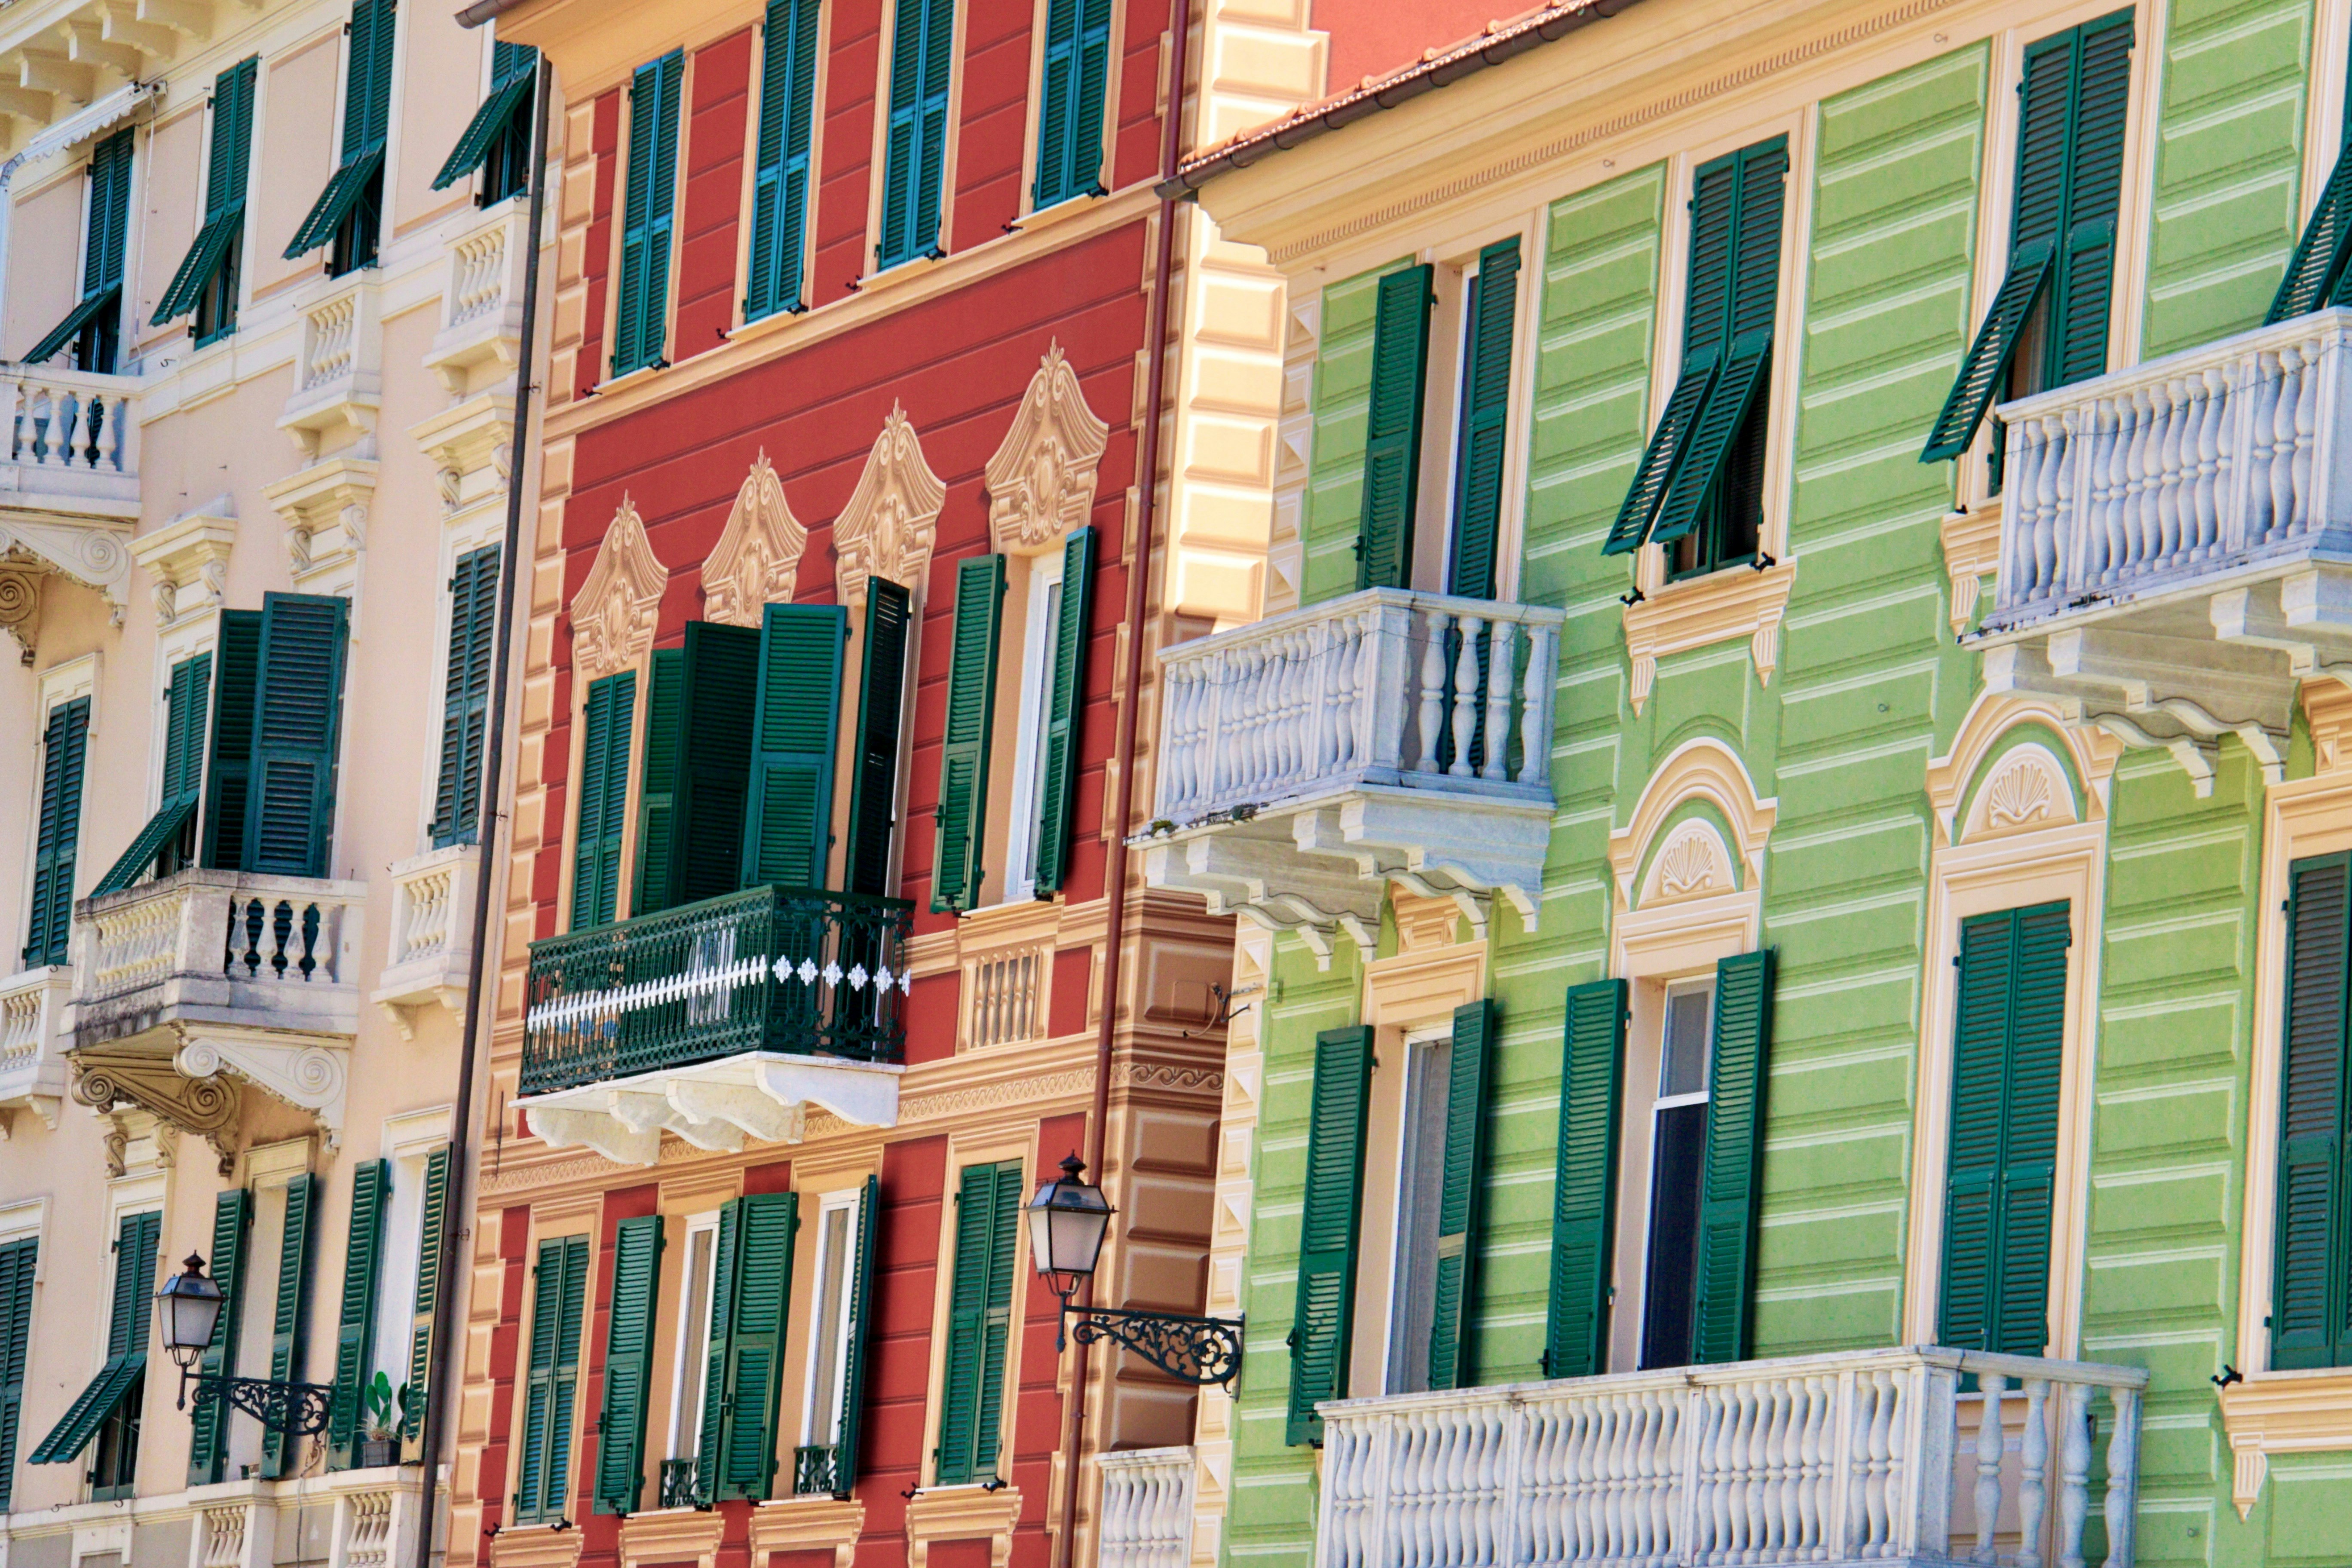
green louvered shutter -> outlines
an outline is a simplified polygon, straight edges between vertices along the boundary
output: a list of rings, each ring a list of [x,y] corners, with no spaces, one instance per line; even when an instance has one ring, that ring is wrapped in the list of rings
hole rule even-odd
[[[2006,913],[1970,920],[1962,923],[1952,1066],[1952,1090],[1942,1243],[1938,1343],[1958,1349],[1989,1350],[1992,1342],[1992,1310],[1996,1297],[1998,1205],[2011,965],[2010,917]]]
[[[1703,1159],[1692,1359],[1697,1363],[1726,1363],[1747,1358],[1752,1325],[1751,1300],[1771,1024],[1773,954],[1769,949],[1722,960],[1717,963],[1706,1139]]]
[[[733,1301],[738,1267],[740,1199],[722,1204],[717,1232],[710,1290],[710,1310],[699,1427],[697,1436],[696,1503],[706,1509],[715,1503],[720,1469],[729,1366],[728,1345],[731,1331]]]
[[[1559,1378],[1596,1375],[1605,1371],[1616,1184],[1618,1131],[1628,986],[1622,978],[1574,985],[1567,992],[1551,1233],[1546,1341],[1542,1364],[1546,1376]]]
[[[387,142],[390,81],[397,28],[397,10],[392,0],[354,0],[348,27],[347,68],[339,163],[282,254],[290,260],[329,243],[353,212],[371,201],[381,204],[381,180]],[[371,243],[351,259],[353,266],[373,258]]]
[[[1101,171],[1104,103],[1109,49],[1111,0],[1048,0],[1039,100],[1036,172],[1033,185],[1033,207],[1041,210],[1080,195],[1102,195]]]
[[[636,68],[631,83],[627,178],[612,371],[616,377],[662,361],[665,347],[669,266],[674,218],[682,54],[675,51]]]
[[[1005,1479],[1005,1467],[999,1460],[1011,1341],[1015,1331],[1014,1286],[1021,1257],[1020,1215],[1023,1197],[1023,1169],[1018,1160],[996,1165],[991,1199],[990,1250],[986,1312],[981,1336],[980,1373],[973,1445],[972,1473],[975,1479]]]
[[[2124,148],[2129,99],[2133,14],[2127,10],[2084,26],[2080,32],[2079,59],[2072,117],[2067,224],[2057,256],[2053,291],[2053,362],[2045,384],[2057,387],[2105,374]]]
[[[2293,252],[2263,321],[2267,326],[2345,300],[2340,296],[2347,255],[2352,253],[2352,142],[2346,142]]]
[[[417,1279],[413,1300],[406,1381],[412,1397],[401,1415],[400,1463],[407,1464],[423,1462],[423,1415],[432,1379],[435,1325],[441,1297],[447,1239],[452,1152],[448,1143],[435,1148],[425,1160],[421,1206]]]
[[[842,606],[768,604],[760,634],[748,784],[742,826],[741,885],[773,884],[814,889],[826,886],[844,646],[847,636],[846,611]]]
[[[526,116],[533,93],[538,56],[536,48],[500,41],[494,45],[491,88],[434,180],[431,189],[442,190],[479,168],[519,118]],[[527,153],[528,122],[526,118],[525,142]]]
[[[166,689],[163,757],[160,773],[158,809],[114,864],[90,889],[93,898],[131,887],[151,870],[164,876],[185,865],[185,847],[199,796],[212,661],[208,652],[173,665]]]
[[[1419,477],[1433,267],[1417,263],[1382,276],[1378,285],[1357,552],[1357,588],[1409,588]]]
[[[1429,1362],[1429,1388],[1441,1390],[1475,1385],[1475,1348],[1467,1322],[1475,1300],[1475,1268],[1485,1162],[1486,1110],[1491,1053],[1499,1024],[1494,1002],[1484,1000],[1457,1007],[1453,1019]]]
[[[2062,902],[2021,910],[2016,917],[2014,978],[2000,1199],[2001,1257],[1993,1351],[2038,1357],[2047,1347],[2049,1280],[2070,925],[2068,906]]]
[[[978,903],[982,879],[986,797],[1001,632],[1002,601],[1006,577],[1004,555],[993,554],[963,560],[959,566],[952,651],[936,817],[931,909],[936,912],[968,910]]]
[[[514,1519],[523,1524],[555,1522],[565,1518],[590,1248],[586,1236],[543,1239],[538,1249],[530,1352]]]
[[[23,1385],[27,1363],[31,1313],[37,1259],[37,1238],[26,1237],[0,1247],[0,1514],[9,1511],[13,1503],[13,1484],[21,1429]]]
[[[945,1378],[934,1480],[935,1485],[958,1485],[997,1479],[1004,1378],[1012,1329],[1013,1273],[1017,1259],[1022,1166],[1016,1161],[965,1167],[960,1174]]]
[[[888,132],[886,150],[882,234],[877,248],[877,268],[887,268],[937,250],[947,132],[947,102],[950,71],[954,12],[953,0],[898,0],[893,32]]]
[[[216,1194],[209,1261],[211,1276],[222,1292],[223,1303],[211,1340],[201,1356],[199,1371],[207,1376],[233,1376],[243,1308],[246,1252],[252,1213],[251,1192],[239,1187]],[[193,1487],[217,1483],[226,1479],[232,1405],[221,1398],[193,1411],[188,1484]]]
[[[715,1497],[761,1501],[772,1495],[777,1459],[781,1382],[798,1219],[798,1194],[788,1192],[748,1195],[736,1201],[739,1205],[723,1399],[723,1431]]]
[[[2352,957],[2352,853],[2296,860],[2290,868],[2279,1168],[2271,1333],[2273,1368],[2297,1369],[2341,1365],[2352,1356],[2352,1268],[2346,1232],[2352,1220],[2346,1179],[2347,1005],[2352,1005],[2352,984],[2347,984],[2347,957]]]
[[[253,103],[258,60],[257,56],[239,62],[216,75],[212,93],[205,219],[161,296],[152,324],[160,327],[182,314],[196,310],[214,277],[226,265],[242,231],[249,170]],[[234,322],[234,287],[226,321],[224,327]]]
[[[864,635],[856,746],[853,761],[851,805],[845,880],[848,891],[874,897],[891,894],[890,862],[897,820],[898,770],[907,649],[911,605],[908,590],[888,579],[870,578]]]
[[[1482,600],[1494,597],[1515,331],[1516,299],[1520,264],[1519,239],[1516,237],[1486,247],[1481,253],[1478,273],[1472,280],[1454,499],[1454,540],[1448,592]]]
[[[350,605],[341,597],[272,593],[265,595],[260,634],[245,838],[245,869],[266,874],[316,878],[327,876],[335,798],[337,760]]]
[[[24,363],[38,364],[62,351],[93,322],[119,320],[134,132],[127,129],[93,144],[87,167],[88,200],[80,297],[64,320],[22,357]],[[111,333],[100,337],[100,361],[80,364],[78,368],[109,374],[114,371]]]
[[[451,615],[440,753],[432,832],[435,847],[475,841],[478,831],[479,780],[485,749],[501,549],[494,545],[469,552],[457,561],[449,582]]]
[[[122,1216],[118,1226],[106,1356],[98,1373],[27,1458],[32,1464],[70,1461],[85,1448],[132,1385],[144,1378],[161,1214],[150,1211]]]
[[[351,1468],[356,1462],[362,1428],[363,1392],[373,1372],[377,1282],[380,1271],[384,1211],[391,1196],[389,1163],[380,1159],[359,1163],[354,1169],[344,1275],[341,1286],[333,1379],[333,1400],[328,1435],[331,1469]]]
[[[598,1431],[600,1435],[593,1507],[597,1512],[626,1516],[638,1510],[643,1490],[646,1429],[652,1376],[660,1258],[663,1247],[663,1218],[659,1214],[622,1219],[617,1226]]]
[[[1064,547],[1064,568],[1038,804],[1039,815],[1034,883],[1039,896],[1059,892],[1063,887],[1075,827],[1078,775],[1083,766],[1082,742],[1087,661],[1097,540],[1096,530],[1090,524],[1071,533]]]
[[[631,917],[669,907],[679,869],[677,859],[677,798],[685,657],[682,649],[656,649],[650,656],[644,752],[640,765],[638,822]]]
[[[806,237],[819,0],[769,0],[765,15],[761,91],[753,196],[753,219],[745,311],[746,321],[803,306],[803,258]]]
[[[575,931],[610,923],[615,915],[626,801],[626,769],[635,700],[635,672],[622,671],[592,684],[584,708],[571,926]]]
[[[733,892],[739,889],[762,639],[759,629],[698,621],[685,626],[679,703],[678,771],[675,785],[675,851],[667,907]]]
[[[1370,1028],[1349,1027],[1318,1033],[1315,1058],[1296,1301],[1289,1340],[1290,1374],[1285,1443],[1320,1445],[1323,1432],[1317,1403],[1343,1396],[1347,1387],[1360,1220],[1364,1133],[1373,1057]]]
[[[52,707],[42,734],[41,788],[30,906],[23,961],[29,967],[68,963],[82,791],[86,766],[90,700],[82,696]]]
[[[241,869],[243,863],[257,688],[261,616],[257,611],[222,611],[215,658],[202,831],[202,864],[209,868]]]
[[[859,1206],[840,1419],[837,1426],[834,1474],[836,1498],[849,1498],[854,1488],[862,1427],[865,1380],[875,1268],[874,1258],[878,1215],[878,1177],[867,1176]]]
[[[275,1382],[297,1380],[302,1373],[307,1357],[310,1240],[319,1196],[319,1178],[305,1173],[287,1186],[275,1292],[268,1377]],[[259,1475],[264,1479],[281,1479],[299,1465],[299,1442],[275,1429],[264,1429]]]

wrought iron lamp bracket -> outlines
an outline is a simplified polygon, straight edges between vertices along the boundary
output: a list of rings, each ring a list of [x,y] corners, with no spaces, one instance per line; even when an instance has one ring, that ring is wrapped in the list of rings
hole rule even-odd
[[[182,1402],[184,1405],[189,1387],[194,1387],[195,1409],[199,1410],[224,1399],[233,1407],[252,1415],[267,1428],[294,1436],[317,1435],[328,1429],[335,1390],[327,1385],[191,1373],[184,1374]]]
[[[1061,1309],[1066,1333],[1083,1345],[1108,1339],[1124,1345],[1173,1378],[1200,1386],[1222,1385],[1230,1390],[1240,1373],[1244,1327],[1242,1321],[1117,1309],[1072,1306],[1066,1297]]]

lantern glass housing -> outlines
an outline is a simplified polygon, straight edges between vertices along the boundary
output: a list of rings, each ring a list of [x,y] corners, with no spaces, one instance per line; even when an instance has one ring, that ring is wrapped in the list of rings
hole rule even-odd
[[[204,1260],[193,1252],[184,1261],[183,1273],[172,1278],[156,1295],[162,1309],[162,1327],[166,1351],[184,1372],[209,1347],[225,1302],[221,1287],[203,1274]]]
[[[1056,1276],[1064,1283],[1057,1288],[1066,1297],[1075,1290],[1077,1280],[1094,1274],[1113,1208],[1108,1204],[1099,1186],[1083,1180],[1084,1164],[1074,1155],[1064,1159],[1061,1177],[1042,1184],[1027,1206],[1035,1270],[1041,1275]]]

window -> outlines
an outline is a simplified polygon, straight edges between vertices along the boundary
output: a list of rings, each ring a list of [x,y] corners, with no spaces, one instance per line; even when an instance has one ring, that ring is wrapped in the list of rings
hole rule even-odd
[[[476,200],[480,206],[491,206],[523,193],[528,187],[533,135],[538,50],[499,40],[494,45],[489,90],[432,184],[436,192],[479,170],[483,174]]]
[[[12,1505],[18,1435],[21,1427],[23,1387],[27,1364],[32,1301],[37,1276],[38,1237],[26,1237],[0,1245],[0,1514],[8,1511]]]
[[[665,1509],[694,1506],[698,1495],[696,1468],[702,1425],[702,1401],[710,1340],[719,1214],[716,1210],[688,1221],[679,1280],[679,1329],[668,1438],[659,1477],[658,1506]]]
[[[949,1486],[1003,1479],[999,1466],[1004,1393],[1012,1345],[1013,1282],[1020,1262],[1019,1211],[1024,1198],[1022,1162],[1015,1160],[963,1167],[955,1205],[955,1230],[946,1352],[933,1485]]]
[[[310,1270],[320,1201],[319,1178],[306,1172],[295,1172],[283,1184],[260,1187],[255,1258],[276,1257],[271,1310],[249,1320],[266,1333],[268,1377],[278,1382],[299,1379],[307,1373]],[[257,1475],[265,1479],[280,1479],[300,1468],[302,1444],[277,1430],[263,1433]],[[257,1286],[265,1278],[256,1273]]]
[[[125,129],[94,145],[88,166],[88,198],[80,300],[65,319],[24,356],[24,363],[42,363],[71,345],[74,368],[112,374],[118,363],[121,295],[134,136],[133,130]]]
[[[695,1501],[698,1507],[730,1499],[764,1500],[774,1493],[781,1369],[798,1221],[798,1194],[788,1193],[748,1194],[721,1206],[710,1285],[710,1305],[695,1464]]]
[[[403,1461],[421,1456],[423,1396],[430,1373],[434,1310],[438,1293],[448,1192],[449,1150],[446,1143],[421,1143],[404,1138],[394,1143],[380,1181],[374,1278],[369,1286],[371,1321],[362,1376],[370,1382],[380,1373],[393,1391],[391,1434]],[[373,1414],[364,1414],[357,1437],[372,1440],[382,1436]],[[366,1456],[354,1456],[353,1463],[370,1463]],[[352,1283],[347,1255],[346,1291]]]
[[[451,614],[440,748],[431,835],[434,847],[476,841],[478,830],[479,781],[486,738],[500,572],[500,547],[492,545],[468,552],[457,561],[449,584]]]
[[[394,0],[355,0],[350,20],[341,152],[338,166],[283,253],[286,259],[295,259],[324,246],[331,246],[329,273],[337,277],[375,263],[382,216],[391,78],[396,37],[397,11]]]
[[[1039,96],[1037,163],[1032,195],[1034,208],[1042,210],[1080,195],[1105,195],[1101,175],[1103,130],[1112,0],[1047,0],[1042,83]]]
[[[1452,526],[1447,567],[1447,593],[1473,598],[1492,599],[1496,590],[1496,560],[1512,369],[1517,288],[1520,266],[1518,237],[1487,246],[1466,278],[1464,290],[1463,363],[1457,399],[1459,431],[1454,448]]]
[[[2296,860],[2290,866],[2282,1114],[2271,1331],[2271,1365],[2277,1370],[2352,1364],[2352,1180],[2348,1180],[2347,1142],[2347,999],[2352,997],[2352,855],[2341,853]]]
[[[801,1441],[794,1455],[793,1490],[796,1495],[850,1496],[855,1479],[872,1273],[871,1255],[878,1200],[878,1179],[869,1176],[861,1190],[826,1195],[820,1205]]]
[[[899,757],[911,618],[911,597],[906,587],[877,576],[867,581],[868,602],[862,642],[862,665],[845,881],[847,891],[868,896],[889,896],[897,891],[893,850],[898,817]]]
[[[658,1214],[622,1218],[615,1230],[612,1279],[604,1299],[608,1310],[594,1501],[596,1511],[625,1516],[637,1511],[643,1494],[646,1425],[649,1400],[664,1222]]]
[[[137,1460],[161,1213],[152,1210],[123,1215],[118,1222],[105,1359],[96,1374],[28,1458],[31,1464],[69,1462],[96,1443],[90,1476],[94,1501],[130,1496]]]
[[[2007,271],[1927,441],[1922,461],[1956,458],[1966,451],[1994,398],[2020,397],[2105,373],[2127,108],[2134,14],[2127,8],[2033,44],[2026,49],[2019,94],[2019,148]]]
[[[1002,554],[992,554],[965,560],[959,564],[947,716],[942,743],[931,906],[935,912],[968,910],[980,905],[990,755],[994,727],[996,683],[1007,559]]]
[[[1603,546],[1604,554],[1630,553],[1651,542],[1671,547],[1671,571],[1684,576],[1758,561],[1762,514],[1762,483],[1788,156],[1786,138],[1777,137],[1701,164],[1694,174],[1683,351],[1676,383],[1636,469],[1632,486]]]
[[[749,276],[744,311],[746,321],[804,308],[803,260],[807,239],[808,200],[819,9],[818,0],[771,0],[766,8]]]
[[[954,0],[897,0],[894,19],[880,237],[877,247],[877,268],[883,270],[918,258],[944,255],[939,242],[949,129],[948,119],[955,11]]]
[[[520,1525],[559,1523],[566,1520],[590,1250],[587,1236],[571,1236],[541,1240],[537,1247],[525,1392],[522,1399],[513,1522]]]
[[[1701,1186],[1708,1116],[1707,1092],[1714,987],[1712,978],[1673,984],[1667,988],[1655,1094],[1651,1110],[1651,1186],[1645,1265],[1640,1363],[1643,1368],[1684,1366],[1690,1363]]]
[[[612,369],[616,377],[639,369],[666,365],[666,334],[675,203],[683,52],[674,51],[635,70],[630,89],[625,201],[622,238]]]
[[[226,684],[216,703],[215,734],[231,726],[231,710],[242,705],[250,745],[239,868],[266,874],[314,878],[327,875],[335,800],[341,713],[350,605],[340,597],[269,593],[258,616],[250,696]],[[223,647],[227,647],[230,612],[224,615]],[[232,674],[230,656],[224,651],[221,669]]]
[[[575,931],[609,923],[614,919],[626,807],[626,773],[635,699],[635,672],[624,671],[598,679],[590,688],[584,708],[571,923]]]
[[[1055,674],[1059,658],[1064,588],[1064,562],[1050,555],[1030,564],[1016,759],[1013,784],[1012,831],[1006,855],[1005,896],[1008,902],[1034,896],[1044,823],[1043,805],[1046,787],[1047,731],[1054,721]],[[1061,750],[1067,752],[1067,722],[1066,719]]]
[[[87,755],[90,698],[79,696],[52,705],[43,730],[40,772],[41,784],[26,940],[22,955],[27,968],[68,963],[77,862],[80,805]]]
[[[239,1187],[216,1194],[209,1258],[211,1276],[222,1293],[222,1305],[210,1343],[199,1359],[199,1371],[211,1375],[235,1375],[234,1357],[239,1342],[247,1288],[254,1204],[252,1193]],[[226,1400],[215,1400],[193,1412],[188,1485],[212,1485],[226,1479],[231,1408]]]
[[[127,889],[151,871],[163,877],[195,863],[196,829],[203,779],[203,763],[212,684],[213,656],[206,651],[173,666],[164,689],[163,750],[158,809],[115,863],[91,889],[92,897]]]
[[[358,1163],[354,1168],[339,1313],[332,1384],[334,1394],[327,1435],[331,1469],[354,1468],[362,1460],[361,1442],[367,1435],[366,1390],[376,1370],[377,1296],[384,1246],[385,1213],[392,1198],[390,1162],[381,1159]]]
[[[234,331],[241,281],[241,255],[249,172],[257,56],[238,62],[216,77],[213,93],[205,222],[160,299],[152,325],[162,327],[180,315],[194,312],[194,334],[199,347]]]

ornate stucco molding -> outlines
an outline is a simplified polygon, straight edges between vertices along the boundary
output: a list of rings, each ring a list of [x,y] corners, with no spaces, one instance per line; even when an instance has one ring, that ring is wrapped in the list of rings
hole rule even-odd
[[[0,627],[12,636],[19,645],[23,662],[28,665],[34,661],[40,621],[40,580],[47,573],[40,566],[0,563]]]
[[[874,576],[885,577],[919,592],[934,547],[937,520],[945,501],[946,487],[925,460],[916,429],[895,402],[856,487],[834,527],[837,596],[855,615],[865,607],[867,582]]]
[[[570,605],[573,663],[583,681],[593,681],[627,666],[649,651],[657,625],[660,602],[668,572],[653,552],[644,523],[626,495],[607,529],[592,569]]]
[[[297,588],[306,592],[345,595],[359,604],[358,583],[380,464],[373,459],[337,456],[263,488],[262,493],[282,519],[289,574]]]
[[[131,543],[128,553],[152,576],[152,593],[159,627],[168,627],[184,618],[208,613],[223,605],[227,560],[236,542],[237,525],[233,501],[226,493]]]
[[[102,1114],[123,1105],[143,1110],[168,1125],[205,1137],[215,1151],[225,1173],[235,1160],[242,1099],[236,1082],[219,1075],[192,1078],[178,1071],[172,1057],[136,1047],[94,1046],[77,1049],[70,1057],[74,1070],[73,1099]]]
[[[1090,410],[1076,375],[1055,342],[1029,384],[1005,438],[984,469],[993,549],[1011,554],[1037,554],[1052,549],[1063,534],[1086,523],[1095,500],[1098,463],[1108,444],[1109,426]]]
[[[14,547],[45,562],[55,570],[103,595],[118,626],[126,608],[129,580],[133,561],[129,528],[92,522],[67,523],[37,521],[26,515],[0,510],[0,547]]]
[[[759,626],[765,603],[789,601],[795,591],[797,569],[807,541],[806,529],[793,517],[774,468],[761,449],[741,486],[723,531],[703,563],[701,574],[707,620],[748,626]]]

